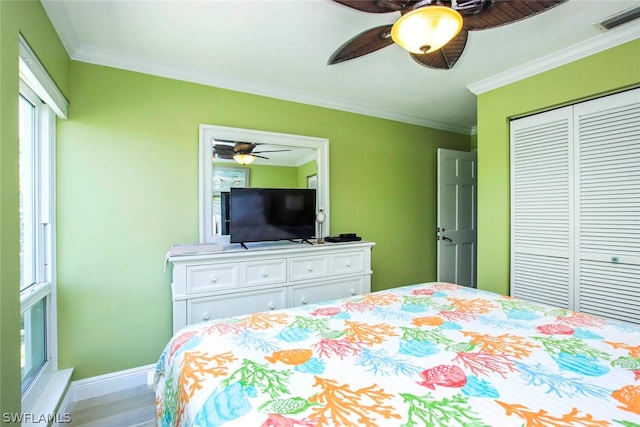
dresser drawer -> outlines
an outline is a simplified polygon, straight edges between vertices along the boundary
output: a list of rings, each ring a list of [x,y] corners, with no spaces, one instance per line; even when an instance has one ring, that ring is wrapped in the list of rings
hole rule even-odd
[[[187,266],[186,270],[186,289],[188,294],[233,288],[238,286],[239,280],[238,276],[239,270],[237,264],[208,264],[202,265]]]
[[[245,272],[245,281],[244,286],[256,286],[269,284],[284,283],[286,280],[286,259],[282,258],[283,259],[274,259],[252,262],[244,264]]]
[[[348,252],[337,254],[332,256],[332,274],[339,274],[362,273],[364,270],[364,251],[354,251],[352,252]]]
[[[357,277],[352,279],[334,281],[324,284],[308,284],[292,286],[290,289],[290,298],[289,302],[290,306],[298,306],[316,303],[363,294],[365,287],[365,277]]]
[[[279,309],[286,308],[286,288],[280,289],[273,289],[258,291],[252,291],[198,298],[194,298],[187,301],[187,323],[190,324],[219,318],[223,318]]]
[[[290,281],[297,281],[310,279],[327,276],[329,273],[329,258],[326,256],[311,256],[307,257],[295,257],[290,259]]]

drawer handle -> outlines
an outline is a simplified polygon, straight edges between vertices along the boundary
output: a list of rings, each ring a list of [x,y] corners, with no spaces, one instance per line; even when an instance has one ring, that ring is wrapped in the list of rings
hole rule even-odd
[[[273,302],[271,303],[270,303],[268,307],[269,307],[270,310],[274,310],[276,307],[276,306]]]
[[[217,278],[215,275],[213,275],[210,277],[210,281],[213,283],[217,282],[218,279]]]
[[[269,272],[267,270],[263,270],[262,272],[262,276],[266,278],[267,277],[269,276]]]
[[[205,312],[202,317],[204,321],[208,321],[210,318],[210,314],[206,312]]]
[[[347,260],[345,263],[346,267],[351,267],[352,264],[350,260]]]
[[[301,299],[301,303],[304,305],[305,305],[309,302],[308,301],[306,297],[302,297]]]
[[[350,294],[354,296],[358,293],[357,292],[355,289],[351,289],[350,293],[352,293]]]
[[[313,267],[312,265],[308,265],[307,268],[308,271],[311,272],[313,271]]]

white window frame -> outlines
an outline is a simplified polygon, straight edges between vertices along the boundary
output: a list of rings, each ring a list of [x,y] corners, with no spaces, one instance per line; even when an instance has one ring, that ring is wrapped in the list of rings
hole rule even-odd
[[[22,394],[22,412],[48,414],[59,408],[68,387],[73,369],[58,370],[56,291],[57,284],[56,261],[56,222],[55,217],[56,183],[55,154],[56,116],[62,119],[67,119],[67,101],[23,37],[19,34],[19,63],[20,93],[27,96],[31,103],[36,105],[36,118],[37,146],[40,150],[37,166],[38,173],[37,183],[48,188],[38,196],[39,204],[35,211],[40,225],[37,238],[42,239],[41,244],[42,250],[37,255],[40,263],[39,277],[35,284],[20,292],[21,314],[45,297],[45,312],[47,328],[45,334],[47,357],[39,372]]]
[[[35,272],[34,283],[27,286],[20,292],[21,314],[25,312],[44,299],[45,319],[45,361],[37,374],[22,394],[22,408],[32,408],[43,390],[57,369],[57,326],[56,295],[55,252],[55,193],[55,115],[50,107],[40,99],[27,83],[20,80],[20,94],[35,106],[35,125],[33,130],[35,143],[30,167],[35,169],[31,176],[34,184],[34,204],[32,212],[36,226],[33,238],[35,243],[34,254]]]

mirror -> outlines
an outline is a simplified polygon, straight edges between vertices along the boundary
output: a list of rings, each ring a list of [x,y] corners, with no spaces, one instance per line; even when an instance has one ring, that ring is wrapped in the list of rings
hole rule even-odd
[[[317,188],[317,210],[322,209],[327,219],[322,225],[323,235],[327,235],[329,230],[329,173],[328,140],[323,138],[208,125],[200,125],[199,137],[200,141],[199,161],[200,177],[200,243],[212,243],[229,244],[228,230],[224,223],[222,208],[224,199],[231,187],[306,188]],[[244,143],[240,148],[247,149],[252,145],[251,153],[255,158],[250,164],[244,165],[233,159],[233,147],[238,143]]]

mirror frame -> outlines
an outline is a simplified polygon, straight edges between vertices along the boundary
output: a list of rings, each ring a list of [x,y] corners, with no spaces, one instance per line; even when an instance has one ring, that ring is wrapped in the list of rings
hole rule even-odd
[[[327,217],[322,227],[327,236],[330,229],[329,188],[329,140],[325,138],[280,133],[247,129],[201,124],[199,130],[199,239],[200,243],[213,243],[228,244],[229,236],[213,235],[212,219],[212,168],[211,164],[212,152],[209,136],[226,140],[238,141],[296,147],[316,149],[317,175],[317,193],[318,203],[317,210],[322,209]]]

